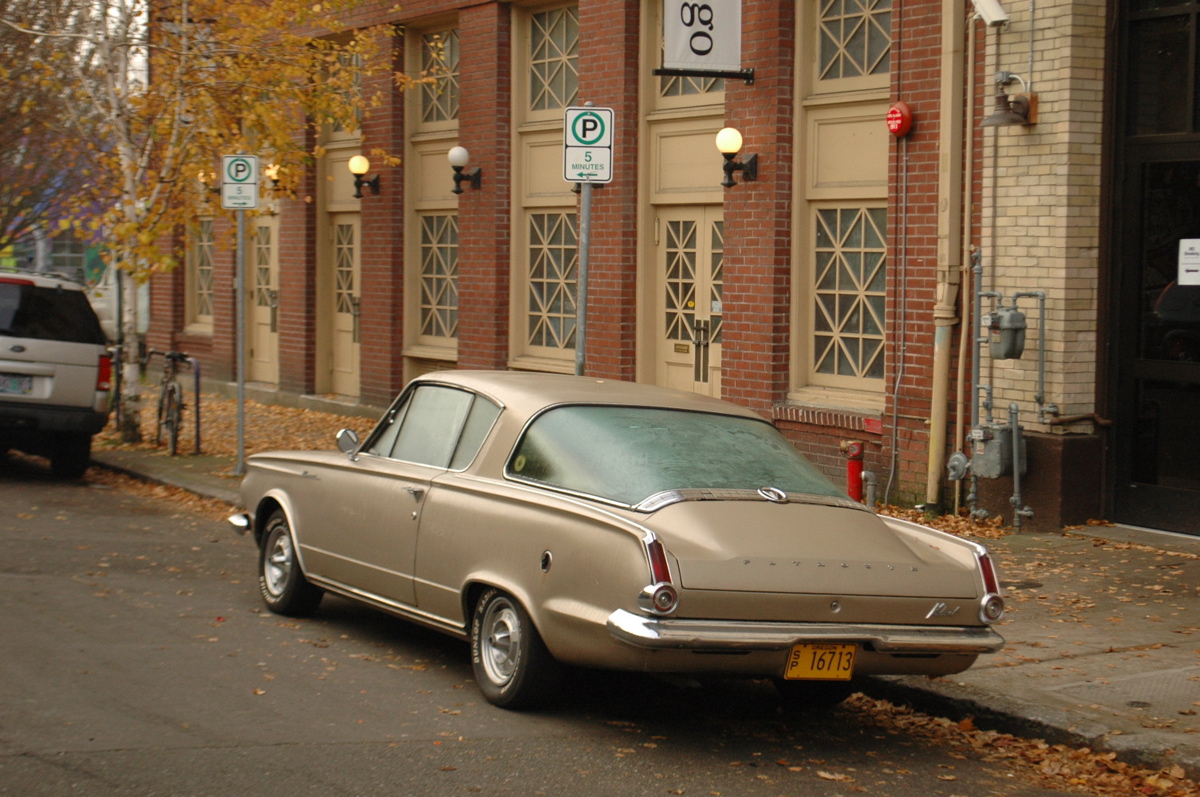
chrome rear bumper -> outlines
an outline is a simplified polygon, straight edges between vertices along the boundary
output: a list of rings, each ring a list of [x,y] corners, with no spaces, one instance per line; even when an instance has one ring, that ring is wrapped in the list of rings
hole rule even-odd
[[[879,625],[699,620],[645,617],[618,609],[607,618],[607,628],[614,638],[636,647],[654,650],[682,650],[723,652],[761,650],[784,650],[797,643],[824,643],[849,642],[861,644],[881,653],[906,654],[958,654],[971,655],[997,652],[1004,644],[1004,638],[988,627]]]

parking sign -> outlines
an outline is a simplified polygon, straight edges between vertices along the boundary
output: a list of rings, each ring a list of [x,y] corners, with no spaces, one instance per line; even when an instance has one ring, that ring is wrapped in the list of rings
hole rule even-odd
[[[566,108],[564,120],[564,179],[570,182],[607,183],[612,182],[613,136],[614,109],[588,106]]]
[[[227,209],[254,209],[258,207],[258,160],[256,156],[239,155],[235,156],[222,156],[222,208]]]

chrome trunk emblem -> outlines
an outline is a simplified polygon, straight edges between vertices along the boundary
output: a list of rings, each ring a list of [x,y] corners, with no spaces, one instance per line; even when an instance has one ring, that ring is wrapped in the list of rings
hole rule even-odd
[[[757,490],[758,494],[767,500],[776,503],[788,503],[787,493],[775,487],[762,487]]]

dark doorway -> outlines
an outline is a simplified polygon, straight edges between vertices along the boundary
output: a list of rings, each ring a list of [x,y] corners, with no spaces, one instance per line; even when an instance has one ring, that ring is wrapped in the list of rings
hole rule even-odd
[[[1200,273],[1192,269],[1200,266],[1200,104],[1197,100],[1197,34],[1200,3],[1177,0],[1137,0],[1111,5],[1122,15],[1120,32],[1116,151],[1118,180],[1109,212],[1113,227],[1113,276],[1110,311],[1115,396],[1112,457],[1112,519],[1125,523],[1200,535]]]

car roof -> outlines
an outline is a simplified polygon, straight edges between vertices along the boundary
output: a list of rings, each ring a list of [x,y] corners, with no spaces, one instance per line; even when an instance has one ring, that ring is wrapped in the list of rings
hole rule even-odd
[[[734,415],[762,420],[761,416],[748,409],[729,402],[683,391],[618,380],[557,374],[510,371],[448,370],[424,374],[413,381],[419,383],[433,382],[457,386],[488,396],[523,417],[527,417],[546,407],[564,404],[610,404],[657,407]]]
[[[84,286],[76,280],[57,273],[16,271],[12,272],[0,271],[0,281],[10,283],[19,283],[32,284],[37,287],[46,288],[57,288],[84,291]]]

